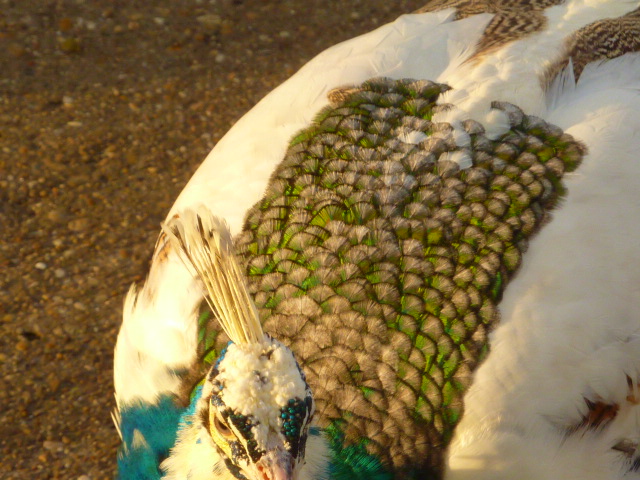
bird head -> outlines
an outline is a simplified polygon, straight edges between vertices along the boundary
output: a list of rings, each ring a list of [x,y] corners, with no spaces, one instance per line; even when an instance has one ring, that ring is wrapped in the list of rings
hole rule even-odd
[[[313,398],[304,376],[291,351],[278,341],[266,337],[264,342],[240,345],[231,342],[222,353],[207,377],[205,396],[206,403],[200,417],[206,426],[213,441],[230,472],[238,478],[262,480],[295,480],[299,468],[304,462],[308,430],[315,408]]]
[[[195,420],[210,438],[203,439],[213,447],[220,460],[215,463],[217,470],[227,470],[230,475],[220,477],[246,480],[296,480],[304,461],[308,430],[315,408],[313,397],[304,375],[291,350],[263,332],[257,310],[250,296],[240,267],[233,252],[233,241],[226,223],[205,209],[184,212],[164,226],[164,230],[180,252],[185,263],[203,285],[205,299],[230,341],[206,376],[200,399],[197,404]]]

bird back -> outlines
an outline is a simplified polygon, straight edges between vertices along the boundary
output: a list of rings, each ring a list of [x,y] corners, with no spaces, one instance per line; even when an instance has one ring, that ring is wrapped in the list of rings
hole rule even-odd
[[[500,443],[490,422],[493,395],[508,431],[529,432],[548,421],[561,440],[584,430],[592,404],[623,404],[627,387],[608,397],[605,369],[584,369],[572,390],[556,399],[564,415],[537,415],[534,398],[538,384],[547,395],[554,365],[577,362],[569,353],[579,351],[568,328],[556,343],[548,332],[556,324],[526,321],[526,298],[553,275],[527,273],[529,283],[506,301],[510,319],[500,319],[501,300],[521,267],[530,242],[536,242],[563,203],[585,226],[585,208],[616,196],[600,183],[607,164],[630,172],[631,151],[625,142],[637,142],[638,119],[630,113],[637,104],[638,38],[638,2],[585,3],[546,1],[524,5],[507,2],[429,2],[424,15],[408,16],[367,35],[329,49],[266,98],[217,145],[175,203],[170,218],[201,203],[227,219],[234,230],[236,250],[266,332],[292,348],[317,401],[317,422],[327,435],[332,456],[329,478],[440,478],[445,468],[445,453],[462,418],[472,423],[448,456],[466,467],[465,456]],[[228,340],[212,319],[194,280],[178,262],[176,254],[161,236],[149,279],[140,294],[130,294],[116,360],[120,406],[141,398],[160,404],[167,394],[187,408],[204,376]],[[534,248],[538,266],[545,251],[581,280],[589,262],[599,262],[606,249],[568,248],[556,232]],[[572,325],[558,281],[542,302],[558,325]],[[174,361],[165,363],[156,350],[135,339],[134,331],[157,328],[155,335],[166,337]],[[604,238],[621,228],[632,236],[639,233],[615,215],[602,215],[595,236]],[[620,190],[629,205],[638,205],[630,175],[612,175],[611,191]],[[516,384],[494,351],[523,367],[513,376],[524,379],[524,400],[509,386]],[[122,375],[131,361],[135,372],[152,371],[159,377],[144,388]],[[616,341],[637,335],[637,317],[616,323]],[[606,446],[602,459],[629,434],[620,430],[619,439],[599,436],[588,448]],[[489,334],[501,322],[515,338],[489,345]],[[585,337],[604,339],[600,318],[583,324]],[[615,367],[616,379],[637,375],[636,355],[623,355],[634,366]],[[182,314],[169,318],[161,307],[170,291]],[[525,342],[533,353],[552,344],[559,347],[547,357],[517,351]],[[592,197],[580,190],[583,177],[595,182]],[[616,265],[629,249],[610,251]],[[636,450],[628,447],[623,461],[632,464]],[[135,430],[125,428],[130,446],[136,444]],[[581,298],[586,307],[598,308],[597,301]],[[477,470],[492,479],[493,469]],[[584,197],[571,198],[572,187]],[[547,432],[538,441],[556,437]],[[601,357],[612,364],[617,356]]]

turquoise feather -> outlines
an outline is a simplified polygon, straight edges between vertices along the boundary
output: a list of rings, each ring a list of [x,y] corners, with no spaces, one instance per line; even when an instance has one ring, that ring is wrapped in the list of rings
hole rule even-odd
[[[120,411],[120,424],[122,443],[118,456],[118,466],[119,478],[124,479],[147,480],[159,480],[162,474],[159,468],[160,461],[168,456],[170,450],[175,444],[178,428],[186,410],[177,406],[173,396],[162,396],[155,405],[139,402]],[[142,443],[136,442],[136,437],[144,439]]]

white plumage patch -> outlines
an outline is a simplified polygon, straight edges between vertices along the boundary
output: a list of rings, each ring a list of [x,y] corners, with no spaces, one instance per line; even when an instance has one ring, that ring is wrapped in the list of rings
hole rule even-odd
[[[608,479],[640,479],[640,473],[629,468],[636,457],[626,456],[615,448],[623,439],[635,446],[640,439],[640,405],[629,400],[628,376],[633,382],[640,378],[640,316],[637,309],[640,290],[638,243],[640,224],[637,220],[640,191],[638,187],[638,137],[640,130],[640,55],[631,54],[585,68],[579,82],[550,92],[554,98],[546,118],[586,144],[589,152],[578,171],[565,177],[568,194],[548,225],[532,240],[519,273],[505,293],[501,306],[501,325],[492,333],[490,354],[475,375],[474,383],[465,397],[465,411],[449,450],[448,479]],[[604,427],[567,434],[566,426],[579,424],[587,412],[586,398],[620,407],[615,418]]]
[[[214,380],[224,386],[219,395],[225,405],[236,412],[256,419],[254,434],[259,444],[262,438],[266,443],[268,429],[279,431],[281,427],[280,420],[280,409],[286,405],[289,400],[295,398],[304,399],[307,395],[307,385],[303,379],[297,363],[289,349],[275,340],[269,340],[265,343],[239,346],[234,344],[229,345],[223,360],[218,367],[219,372]]]
[[[183,480],[187,477],[191,480],[210,480],[214,478],[218,480],[237,480],[228,470],[218,453],[209,435],[203,427],[194,420],[188,427],[179,431],[177,444],[172,450],[171,454],[162,464],[162,469],[165,473],[162,480]]]
[[[189,367],[193,362],[197,348],[197,309],[202,299],[201,289],[175,252],[171,252],[165,261],[154,263],[146,283],[140,290],[133,286],[126,297],[123,310],[123,321],[118,337],[114,358],[114,381],[118,407],[140,400],[154,404],[160,395],[179,391],[180,379],[174,372]],[[176,291],[180,292],[179,296],[174,295]]]

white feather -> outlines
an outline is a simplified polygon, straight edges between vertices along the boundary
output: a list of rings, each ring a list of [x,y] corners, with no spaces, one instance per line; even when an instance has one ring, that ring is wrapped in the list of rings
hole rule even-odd
[[[171,252],[163,262],[155,261],[146,282],[140,290],[133,286],[127,295],[123,309],[123,321],[117,340],[114,356],[114,382],[118,407],[139,399],[153,404],[161,393],[175,393],[181,385],[174,371],[189,367],[194,361],[197,348],[197,309],[202,299],[202,289],[186,268],[176,252]]]
[[[203,284],[207,293],[206,299],[218,322],[231,340],[237,344],[254,344],[266,341],[261,325],[257,310],[248,292],[244,275],[235,257],[233,239],[224,220],[214,216],[205,206],[194,210],[186,210],[172,218],[163,228],[173,247],[181,253],[183,260]]]
[[[586,144],[590,151],[576,172],[565,177],[569,194],[553,215],[553,219],[532,241],[517,278],[509,285],[501,305],[501,323],[491,338],[491,353],[476,374],[473,385],[465,398],[465,413],[454,438],[449,457],[449,479],[625,479],[640,478],[640,474],[626,473],[623,455],[611,448],[623,438],[637,443],[640,436],[640,406],[627,402],[627,375],[636,382],[640,377],[640,288],[640,223],[637,218],[640,205],[640,114],[640,54],[630,54],[615,60],[587,67],[576,87],[553,92],[555,108],[546,117]],[[564,428],[579,423],[587,408],[584,397],[621,405],[620,414],[605,429],[565,438]]]

